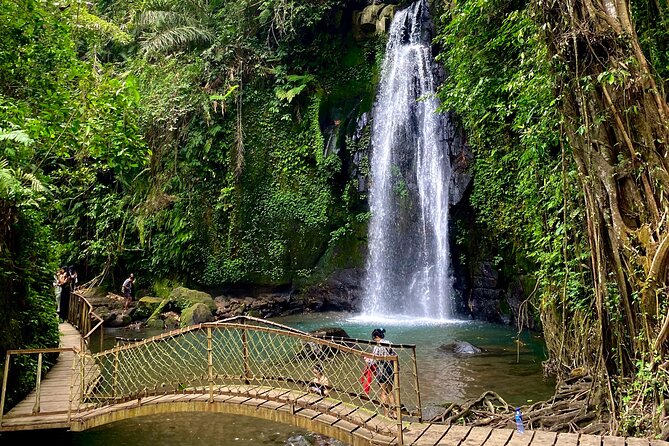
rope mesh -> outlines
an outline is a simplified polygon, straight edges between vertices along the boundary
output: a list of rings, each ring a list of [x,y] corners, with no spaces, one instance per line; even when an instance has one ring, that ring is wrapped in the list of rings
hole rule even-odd
[[[360,409],[357,413],[368,413],[369,417],[393,425],[394,421],[386,417],[395,415],[401,407],[403,417],[421,415],[414,345],[391,345],[395,356],[373,356],[374,342],[339,338],[321,338],[287,327],[254,318],[241,317],[215,323],[198,325],[91,355],[85,355],[80,365],[79,381],[83,379],[81,394],[75,401],[79,410],[101,407],[144,396],[180,393],[212,393],[216,395],[241,395],[300,405],[305,405],[342,418],[342,408]],[[375,376],[364,373],[368,358],[380,366],[383,360],[400,373],[389,382],[399,382],[399,393],[395,385],[387,387],[385,396]],[[328,396],[309,393],[308,387],[315,377],[313,370],[318,365],[329,381]],[[362,425],[368,420],[350,420]],[[371,384],[365,385],[368,378],[372,378]]]

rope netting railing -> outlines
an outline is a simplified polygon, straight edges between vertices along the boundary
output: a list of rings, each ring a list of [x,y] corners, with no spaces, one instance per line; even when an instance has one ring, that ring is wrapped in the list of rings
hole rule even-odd
[[[405,417],[422,418],[416,365],[415,346],[390,344],[392,355],[374,355],[374,342],[353,339],[317,337],[301,331],[259,319],[240,317],[214,323],[198,325],[129,344],[121,345],[85,358],[80,366],[81,398],[76,399],[81,406],[74,411],[106,406],[145,396],[185,393],[209,394],[211,399],[216,395],[243,395],[307,406],[340,417],[355,410],[357,415],[349,421],[367,425],[372,418],[379,431],[397,431]],[[385,384],[380,384],[384,377],[373,372],[382,368],[389,371]]]

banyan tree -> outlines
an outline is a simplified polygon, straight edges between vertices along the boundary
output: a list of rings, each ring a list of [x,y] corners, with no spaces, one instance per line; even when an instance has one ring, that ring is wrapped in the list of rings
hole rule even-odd
[[[668,277],[669,267],[669,121],[669,109],[661,77],[643,50],[633,16],[633,6],[651,12],[646,16],[660,23],[667,11],[666,2],[658,0],[633,4],[625,0],[535,0],[534,5],[538,24],[542,28],[553,61],[557,82],[556,87],[563,118],[563,132],[573,153],[584,195],[594,288],[593,298],[580,332],[552,333],[549,345],[553,351],[570,346],[573,365],[586,368],[596,379],[603,406],[608,406],[611,413],[619,415],[630,411],[655,412],[657,421],[661,415],[657,409],[667,396],[667,373],[664,369],[667,359],[669,328]]]

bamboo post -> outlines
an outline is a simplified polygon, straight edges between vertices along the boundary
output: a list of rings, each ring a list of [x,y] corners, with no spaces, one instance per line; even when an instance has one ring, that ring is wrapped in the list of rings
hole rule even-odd
[[[413,369],[417,399],[418,422],[423,422],[422,415],[422,404],[418,376],[417,361],[415,347],[412,350]]]
[[[399,363],[399,356],[393,361],[394,377],[395,407],[395,413],[398,427],[398,431],[397,444],[400,446],[404,446],[403,439],[403,435],[402,416],[400,394]]]
[[[209,402],[212,403],[213,401],[213,390],[214,386],[213,371],[213,350],[212,345],[213,347],[212,331],[211,327],[207,327],[207,344],[208,366],[209,390]]]
[[[113,369],[112,386],[112,397],[116,399],[118,380],[118,368],[119,364],[118,355],[118,351],[114,352],[114,365]]]
[[[6,396],[6,392],[8,380],[8,376],[10,364],[10,357],[11,353],[6,353],[5,364],[3,378],[2,393],[0,403],[0,428],[2,425],[2,417],[3,419],[5,400]]]
[[[79,322],[80,332],[84,334],[88,333],[88,330],[87,330],[85,318],[84,319],[85,312],[83,311],[84,307],[83,303],[81,299],[77,298],[77,316]]]
[[[70,384],[69,398],[68,413],[68,423],[71,423],[71,418],[72,408],[74,400],[74,389],[76,372],[77,360],[78,356],[80,361],[83,364],[83,357],[76,352],[73,356],[71,369],[72,369]],[[85,384],[81,381],[80,385],[83,389]],[[83,395],[83,390],[79,393]],[[79,402],[82,402],[81,398]],[[80,367],[83,368],[83,365]]]
[[[79,397],[80,404],[84,399],[86,388],[85,389],[86,369],[85,354],[86,350],[82,349],[78,351],[80,352],[75,352],[75,356],[79,356],[80,381],[78,398]]]
[[[244,377],[244,382],[246,386],[250,383],[249,376],[250,378],[249,358],[248,347],[247,334],[247,330],[245,326],[242,330],[242,341],[243,355]]]
[[[43,357],[43,353],[38,353],[37,374],[36,378],[35,395],[35,403],[33,407],[32,413],[37,415],[40,411],[41,384],[42,367]]]

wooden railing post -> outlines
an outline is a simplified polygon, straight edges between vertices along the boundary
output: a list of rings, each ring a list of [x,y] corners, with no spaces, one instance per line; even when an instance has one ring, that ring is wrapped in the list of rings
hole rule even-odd
[[[117,389],[118,381],[118,368],[119,364],[118,355],[118,351],[114,352],[114,364],[113,368],[112,387],[112,398],[116,398]]]
[[[10,359],[11,353],[7,352],[5,362],[4,372],[3,376],[2,393],[0,403],[0,428],[2,425],[2,420],[4,412],[4,408],[6,395],[6,391],[8,382],[8,378],[10,363]]]
[[[245,326],[242,330],[242,340],[243,356],[244,378],[244,382],[247,386],[250,382],[249,377],[250,379],[249,355],[248,351],[247,330]]]
[[[41,352],[38,355],[37,371],[35,391],[35,395],[36,397],[32,412],[34,415],[40,412],[41,383],[43,355]]]
[[[419,383],[418,376],[417,361],[415,348],[416,347],[412,348],[412,353],[413,369],[417,399],[418,422],[423,423],[422,414],[422,404]]]
[[[399,365],[399,357],[397,356],[393,362],[394,378],[395,406],[395,413],[397,422],[398,430],[397,444],[400,446],[404,446],[403,439],[403,433],[401,404],[400,393],[401,395],[400,388]]]
[[[83,368],[83,356],[82,351],[77,354],[77,352],[74,352],[71,369],[71,376],[69,394],[68,414],[67,418],[69,423],[71,423],[72,408],[74,401],[75,378],[77,375],[77,360],[79,357],[80,368]],[[83,393],[83,389],[84,385],[82,381],[79,386],[83,388],[80,394]],[[84,375],[84,372],[81,372],[80,375]],[[81,404],[82,399],[78,400]]]
[[[213,401],[213,391],[214,387],[213,370],[213,346],[212,331],[211,327],[207,327],[207,343],[208,365],[209,391],[209,402],[212,403]]]

